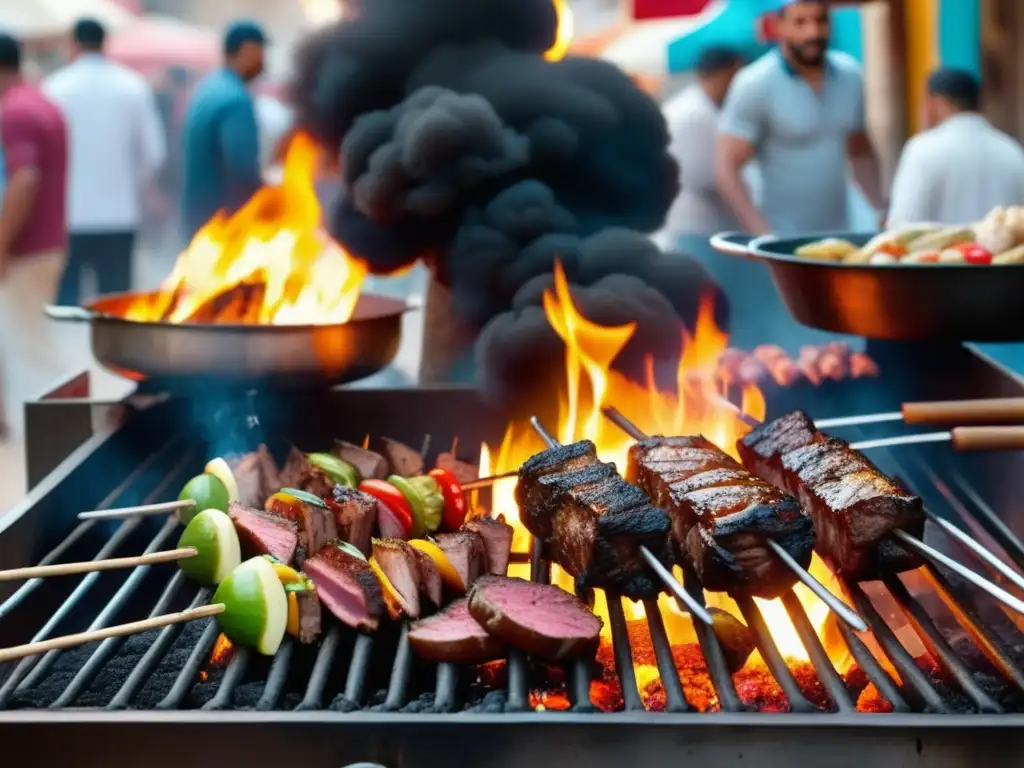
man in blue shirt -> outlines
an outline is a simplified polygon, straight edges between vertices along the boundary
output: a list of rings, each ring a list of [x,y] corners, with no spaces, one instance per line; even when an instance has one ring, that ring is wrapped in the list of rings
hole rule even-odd
[[[261,28],[252,21],[237,21],[230,26],[224,37],[224,66],[204,79],[196,88],[189,103],[184,123],[184,175],[182,213],[185,236],[189,239],[220,209],[232,213],[242,206],[261,185],[259,134],[253,97],[247,86],[264,71],[264,51],[267,39]]]

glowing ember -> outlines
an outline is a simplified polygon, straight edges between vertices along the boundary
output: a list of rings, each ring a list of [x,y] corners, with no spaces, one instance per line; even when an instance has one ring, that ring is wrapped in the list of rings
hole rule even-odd
[[[750,430],[723,399],[727,393],[717,372],[719,358],[727,346],[727,335],[715,326],[711,301],[703,302],[693,332],[684,332],[675,392],[658,391],[651,374],[644,386],[631,381],[612,369],[612,363],[631,338],[635,326],[606,327],[595,324],[580,314],[573,302],[564,272],[556,265],[554,288],[544,295],[544,310],[549,323],[566,345],[566,386],[559,394],[557,423],[548,425],[563,443],[586,439],[594,442],[602,459],[624,467],[631,439],[599,414],[602,407],[612,405],[647,434],[680,435],[702,434],[735,457],[735,442]],[[500,447],[483,446],[479,470],[483,476],[515,470],[529,457],[545,447],[526,421],[510,423]],[[782,654],[794,664],[809,660],[780,600],[757,602]],[[829,611],[810,591],[798,584],[797,593],[826,648],[841,672],[849,667],[849,654],[838,632],[825,632]],[[492,489],[493,512],[504,514],[515,528],[514,552],[529,552],[530,535],[519,522],[513,494],[515,478],[497,482]],[[673,647],[697,642],[689,617],[680,613],[676,602],[662,595],[658,600]],[[743,411],[761,420],[765,414],[765,400],[756,386],[746,385],[740,394]],[[638,680],[643,688],[658,682],[654,662],[636,664]],[[829,570],[815,557],[809,570],[835,592],[839,586]],[[740,617],[737,606],[727,595],[707,594],[707,602]],[[627,620],[644,618],[643,604],[623,601]],[[605,596],[598,590],[594,610],[605,618],[605,635],[610,634]],[[572,578],[553,565],[552,581],[571,591]],[[756,650],[746,667],[763,671],[763,664]],[[511,575],[529,577],[527,565],[512,565]],[[611,695],[601,687],[601,696]]]
[[[218,635],[207,663],[207,668],[220,668],[225,666],[230,662],[234,655],[235,647],[229,639],[222,633]]]
[[[311,138],[300,134],[290,143],[281,185],[261,188],[241,210],[229,217],[219,213],[199,231],[186,250],[179,256],[173,270],[157,294],[136,300],[125,312],[126,319],[141,321],[302,325],[343,323],[351,318],[367,268],[328,237],[322,226],[322,213],[314,187],[321,153]]]
[[[572,42],[574,31],[574,16],[567,0],[553,0],[558,19],[558,23],[555,42],[545,54],[545,58],[550,61],[556,61],[564,58],[569,49]]]

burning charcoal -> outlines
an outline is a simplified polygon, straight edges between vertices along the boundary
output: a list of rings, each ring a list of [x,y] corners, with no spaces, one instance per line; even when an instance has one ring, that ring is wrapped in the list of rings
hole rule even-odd
[[[393,473],[405,477],[413,477],[423,474],[424,468],[424,461],[420,452],[398,441],[386,437],[382,439],[385,447],[384,453]]]

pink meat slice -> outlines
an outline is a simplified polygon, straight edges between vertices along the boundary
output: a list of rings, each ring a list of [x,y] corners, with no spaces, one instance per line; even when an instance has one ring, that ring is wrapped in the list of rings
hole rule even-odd
[[[487,632],[469,613],[467,598],[461,598],[451,603],[441,612],[412,624],[409,633],[410,646],[420,657],[430,661],[469,664],[483,663],[500,657],[505,649],[501,641]]]
[[[344,624],[359,630],[372,631],[377,629],[380,617],[384,614],[385,606],[381,585],[366,561],[348,554],[336,546],[330,544],[325,546],[312,557],[307,558],[304,565],[304,571],[314,583],[323,605]]]

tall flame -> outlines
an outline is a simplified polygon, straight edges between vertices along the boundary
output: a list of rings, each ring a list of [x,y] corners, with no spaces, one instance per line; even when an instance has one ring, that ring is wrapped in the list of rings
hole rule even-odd
[[[566,55],[572,43],[574,32],[574,16],[568,0],[552,0],[556,11],[558,21],[555,41],[545,54],[545,58],[550,61],[558,61]]]
[[[300,133],[289,145],[281,185],[262,187],[240,210],[230,217],[220,213],[207,223],[179,256],[173,270],[157,294],[136,300],[124,313],[128,319],[141,321],[258,323],[283,325],[344,323],[352,316],[367,269],[330,238],[322,228],[322,212],[314,186],[322,155],[312,138]]]
[[[562,443],[588,439],[594,442],[602,459],[624,467],[631,439],[601,416],[601,407],[614,406],[645,433],[669,435],[702,434],[736,457],[735,442],[749,430],[728,402],[716,374],[718,359],[727,346],[728,338],[714,323],[712,301],[703,301],[693,330],[684,333],[674,392],[659,391],[653,380],[653,361],[646,384],[636,384],[612,369],[612,363],[634,335],[635,323],[612,327],[602,326],[584,317],[574,303],[562,265],[556,265],[553,289],[546,292],[542,300],[546,319],[565,344],[566,377],[565,388],[559,395],[558,422],[550,427]],[[524,460],[545,447],[526,422],[510,422],[500,447],[484,446],[481,452],[481,475],[487,475],[516,470]],[[797,661],[809,658],[780,600],[757,601],[782,655]],[[515,478],[498,481],[492,489],[493,512],[505,514],[515,528],[513,551],[528,552],[530,535],[519,522],[514,495]],[[693,642],[692,623],[681,613],[675,601],[662,594],[658,602],[674,643]],[[800,584],[795,589],[814,627],[821,628],[828,618],[828,608]],[[761,391],[751,384],[740,393],[743,411],[757,419],[765,418],[765,402]],[[725,594],[707,594],[707,602],[739,616],[738,606]],[[835,583],[831,573],[815,556],[810,571],[826,585]],[[642,604],[625,602],[626,619],[638,619],[644,616]],[[553,581],[570,590],[573,580],[557,567],[552,568]],[[594,611],[606,616],[605,597],[598,592]],[[528,576],[527,566],[513,566],[513,575]],[[636,670],[649,679],[655,670]],[[748,663],[759,663],[757,652]]]

